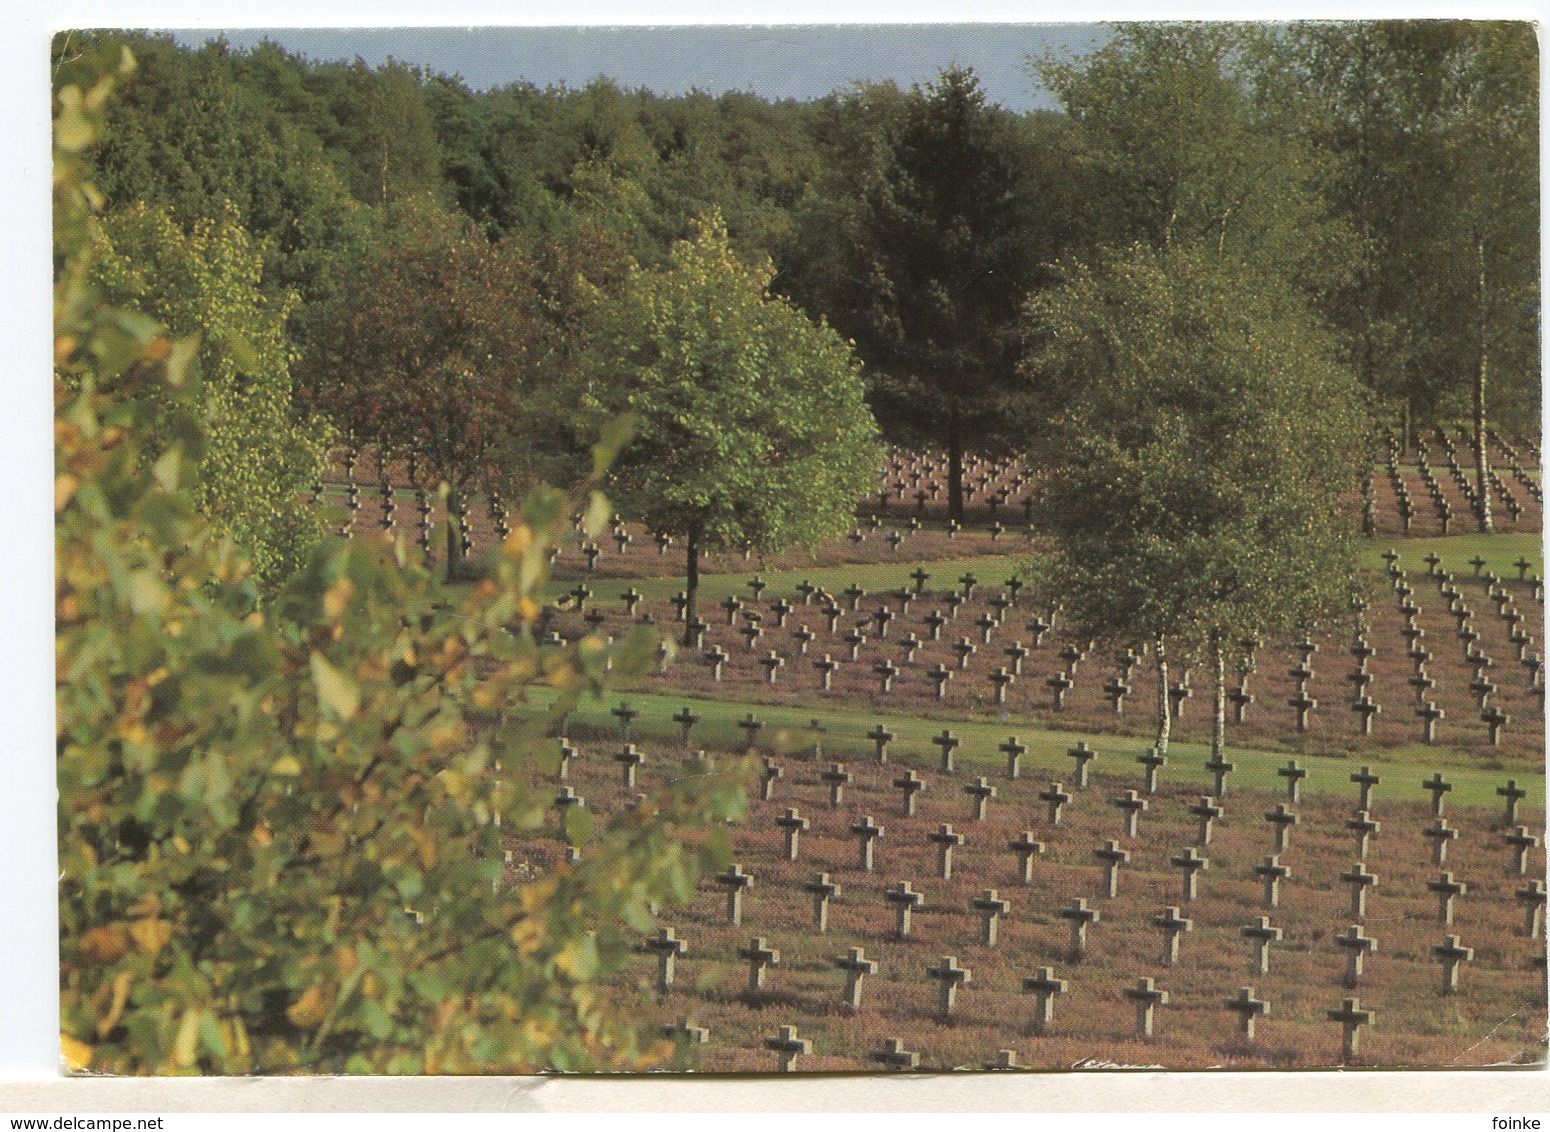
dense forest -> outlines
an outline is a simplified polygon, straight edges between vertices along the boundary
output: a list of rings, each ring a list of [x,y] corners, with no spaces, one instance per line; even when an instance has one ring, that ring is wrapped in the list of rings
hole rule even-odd
[[[716,209],[739,256],[773,261],[772,289],[853,339],[868,373],[870,402],[888,438],[981,448],[1020,444],[1008,406],[1029,331],[1019,316],[1028,297],[1057,283],[1056,263],[1109,246],[1198,242],[1289,285],[1333,329],[1341,358],[1371,391],[1383,422],[1404,430],[1470,415],[1477,379],[1488,379],[1487,417],[1508,432],[1537,432],[1537,49],[1527,25],[1436,21],[1282,26],[1128,26],[1087,59],[1030,61],[1030,76],[1055,92],[1065,112],[1012,113],[987,102],[972,71],[950,69],[921,89],[863,83],[810,102],[768,101],[748,92],[661,96],[599,79],[580,89],[515,84],[485,91],[411,65],[316,62],[267,44],[242,52],[217,42],[192,50],[163,37],[127,36],[140,70],[114,110],[94,174],[113,211],[145,204],[184,229],[229,216],[262,254],[262,289],[298,295],[285,328],[294,349],[304,351],[317,315],[405,225],[460,225],[492,242],[509,241],[535,262],[549,318],[575,320],[577,276],[604,289],[623,277],[623,264],[660,265],[693,218]]]

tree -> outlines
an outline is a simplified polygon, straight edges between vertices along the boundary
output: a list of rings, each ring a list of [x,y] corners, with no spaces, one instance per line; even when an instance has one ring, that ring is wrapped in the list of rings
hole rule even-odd
[[[1167,688],[1169,656],[1175,646],[1208,648],[1217,673],[1214,744],[1220,749],[1224,719],[1222,648],[1229,632],[1302,629],[1341,607],[1353,566],[1347,501],[1362,468],[1364,417],[1355,382],[1333,359],[1333,346],[1293,293],[1201,249],[1177,245],[1161,251],[1139,246],[1064,265],[1065,284],[1031,301],[1029,335],[1035,345],[1025,364],[1043,400],[1062,389],[1035,457],[1043,467],[1034,522],[1054,542],[1049,589],[1086,633],[1114,643],[1151,642],[1158,670],[1158,747],[1166,751],[1170,728]]]
[[[137,308],[164,324],[169,335],[198,337],[204,438],[192,476],[194,504],[239,543],[268,589],[296,568],[322,532],[315,511],[302,498],[322,468],[325,452],[321,422],[298,420],[292,404],[291,351],[285,323],[296,302],[293,294],[274,295],[263,287],[263,259],[230,206],[220,218],[198,221],[186,232],[165,211],[141,206],[106,217],[93,277],[110,303]]]
[[[1111,39],[1091,55],[1074,61],[1049,57],[1031,62],[1030,70],[1060,98],[1094,168],[1093,191],[1100,214],[1092,218],[1094,242],[1120,247],[1139,240],[1163,248],[1177,241],[1213,245],[1218,252],[1283,276],[1313,295],[1346,276],[1357,253],[1349,230],[1330,215],[1330,206],[1317,189],[1328,157],[1301,135],[1282,101],[1262,95],[1255,64],[1263,50],[1259,34],[1232,24],[1118,24]]]
[[[449,488],[452,514],[477,485],[513,491],[521,476],[536,469],[531,451],[556,429],[555,414],[566,410],[546,398],[546,370],[559,344],[553,326],[545,319],[534,260],[516,237],[492,243],[427,207],[408,207],[387,237],[355,266],[355,283],[314,314],[312,341],[300,368],[305,403],[332,419],[353,440],[389,451],[413,448]],[[447,571],[450,579],[462,558],[460,533],[447,522]]]
[[[1534,433],[1539,427],[1538,159],[1538,46],[1527,23],[1437,20],[1294,25],[1265,57],[1266,84],[1299,113],[1301,131],[1331,156],[1323,189],[1335,213],[1360,235],[1365,253],[1351,277],[1324,298],[1322,306],[1349,343],[1348,351],[1364,380],[1403,415],[1405,430],[1455,417],[1474,418],[1478,518],[1484,531],[1491,527],[1485,430],[1487,373],[1491,374],[1498,422]]]
[[[642,1000],[615,985],[635,934],[653,928],[653,907],[690,898],[701,863],[725,860],[721,827],[742,809],[736,770],[682,775],[606,825],[573,807],[560,833],[541,829],[560,752],[546,729],[584,696],[649,665],[655,642],[644,628],[616,647],[590,637],[561,657],[539,649],[532,629],[550,544],[569,529],[570,499],[551,488],[532,492],[489,577],[453,604],[426,573],[362,545],[329,539],[263,611],[256,611],[252,564],[192,508],[187,473],[204,436],[197,340],[172,338],[144,313],[106,303],[91,284],[91,259],[99,242],[83,156],[103,126],[103,103],[133,62],[122,46],[104,42],[63,58],[56,72],[55,230],[60,262],[55,291],[57,718],[62,1050],[72,1067],[116,1074],[393,1073],[635,1070],[668,1064],[676,1050],[643,1022]],[[532,874],[520,882],[503,874],[503,850],[535,852]],[[586,844],[580,862],[546,864],[535,851]],[[526,697],[539,684],[558,694],[548,709]],[[125,395],[155,385],[160,398]]]
[[[745,264],[732,253],[718,215],[692,224],[690,236],[676,245],[666,269],[634,272],[619,299],[601,304],[588,370],[594,380],[599,411],[633,413],[637,435],[616,462],[611,483],[623,509],[654,529],[685,539],[687,620],[693,621],[701,553],[712,548],[748,544],[761,549],[808,543],[841,532],[853,519],[855,502],[871,487],[882,458],[854,356],[843,338],[767,293],[772,268]]]

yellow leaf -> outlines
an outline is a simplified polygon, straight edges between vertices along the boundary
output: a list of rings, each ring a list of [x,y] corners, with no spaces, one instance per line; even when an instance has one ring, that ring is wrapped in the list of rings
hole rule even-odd
[[[324,613],[328,620],[336,621],[343,615],[356,588],[348,576],[340,578],[327,588],[323,598]]]
[[[157,917],[149,917],[137,921],[129,927],[129,933],[140,949],[154,955],[166,945],[173,933],[173,926],[171,922]]]
[[[60,1039],[61,1052],[70,1072],[81,1072],[89,1069],[93,1054],[93,1047],[61,1032]]]
[[[191,1007],[184,1011],[173,1046],[173,1064],[179,1067],[186,1067],[192,1065],[195,1058],[199,1023],[201,1011]]]
[[[317,985],[308,988],[297,1001],[287,1009],[287,1016],[294,1025],[310,1028],[320,1024],[326,1013],[326,1005],[322,991]]]
[[[533,534],[530,528],[525,524],[520,524],[511,530],[504,540],[504,549],[507,554],[513,557],[520,557],[533,542]]]
[[[124,971],[117,976],[113,983],[112,1001],[107,1013],[98,1019],[97,1032],[99,1038],[105,1037],[113,1028],[121,1017],[127,1003],[127,996],[133,977],[132,972]]]
[[[80,483],[79,478],[69,473],[56,477],[54,493],[54,505],[56,511],[62,510],[71,501]]]
[[[84,964],[104,964],[113,962],[125,953],[128,947],[128,937],[122,924],[115,923],[92,928],[82,936],[78,949],[78,957]]]
[[[297,776],[301,774],[302,769],[301,765],[294,755],[286,754],[275,760],[270,769],[270,773],[279,776]]]
[[[320,653],[313,652],[310,661],[318,698],[321,704],[340,719],[349,720],[358,712],[360,704],[359,688],[352,679],[335,667]]]

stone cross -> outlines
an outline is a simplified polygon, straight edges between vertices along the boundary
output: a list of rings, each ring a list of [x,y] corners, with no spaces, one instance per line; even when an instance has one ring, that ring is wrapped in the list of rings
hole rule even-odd
[[[1422,831],[1422,835],[1432,842],[1432,863],[1439,866],[1445,863],[1449,841],[1459,837],[1459,830],[1449,826],[1444,818],[1438,817],[1433,823]]]
[[[1371,818],[1367,810],[1363,809],[1357,811],[1345,824],[1346,828],[1352,831],[1356,836],[1357,860],[1366,861],[1370,838],[1381,831],[1381,823]]]
[[[552,803],[560,812],[563,825],[564,812],[572,806],[585,807],[585,800],[583,796],[575,793],[569,785],[564,785]]]
[[[974,623],[981,631],[981,637],[980,644],[986,646],[990,645],[993,632],[1000,623],[997,618],[990,614],[986,613],[977,618]]]
[[[1199,801],[1195,804],[1189,807],[1189,813],[1199,818],[1199,841],[1202,847],[1211,844],[1213,824],[1216,819],[1222,816],[1223,810],[1221,806],[1216,804],[1210,796],[1200,796]]]
[[[636,783],[636,771],[645,761],[644,755],[636,749],[634,745],[627,743],[624,748],[614,754],[613,759],[623,767],[623,783],[626,788],[633,788]]]
[[[1256,698],[1254,694],[1248,691],[1246,685],[1241,682],[1238,686],[1228,691],[1227,698],[1234,706],[1234,722],[1240,724],[1245,723],[1246,709],[1254,703]]]
[[[1102,690],[1110,700],[1113,711],[1117,715],[1123,715],[1123,704],[1125,697],[1129,695],[1133,689],[1131,685],[1125,682],[1123,678],[1115,676],[1104,684]]]
[[[996,889],[988,889],[980,896],[969,899],[970,909],[977,912],[982,916],[982,945],[988,947],[994,947],[997,942],[999,918],[1009,910],[1009,902],[999,897]]]
[[[1063,791],[1063,784],[1056,782],[1050,782],[1045,790],[1040,792],[1038,798],[1048,804],[1048,813],[1051,824],[1057,826],[1061,824],[1062,812],[1063,807],[1071,801],[1071,795]]]
[[[819,872],[811,880],[802,885],[803,890],[814,898],[814,914],[816,931],[820,934],[826,933],[827,928],[829,901],[843,891],[840,885],[832,881],[828,872]]]
[[[1242,935],[1254,943],[1254,956],[1251,968],[1255,974],[1266,975],[1269,969],[1269,950],[1272,943],[1280,941],[1283,937],[1283,930],[1271,924],[1269,917],[1261,915],[1254,922],[1239,929]]]
[[[1219,799],[1225,795],[1226,776],[1235,769],[1235,764],[1228,762],[1222,754],[1215,754],[1210,760],[1205,763],[1205,768],[1213,774],[1213,795]]]
[[[1035,995],[1035,1010],[1032,1022],[1033,1033],[1041,1036],[1046,1033],[1053,1020],[1053,1009],[1054,999],[1067,991],[1067,981],[1055,976],[1052,967],[1038,967],[1033,975],[1022,980],[1023,992]]]
[[[910,937],[911,912],[923,903],[923,895],[913,891],[909,883],[905,881],[898,881],[893,889],[887,890],[884,894],[884,901],[895,908],[897,916],[896,934],[900,940]]]
[[[1544,881],[1536,880],[1516,891],[1516,900],[1525,906],[1525,934],[1529,939],[1538,938],[1542,934],[1547,893]]]
[[[942,753],[941,769],[942,773],[950,773],[954,770],[953,753],[956,748],[961,745],[961,741],[951,733],[949,729],[945,729],[939,734],[932,737],[931,741],[934,745],[938,746]]]
[[[1438,896],[1438,921],[1444,926],[1451,926],[1453,922],[1453,903],[1456,898],[1465,894],[1468,888],[1467,883],[1456,879],[1450,871],[1444,871],[1436,881],[1427,882],[1427,889]]]
[[[1349,989],[1354,989],[1362,973],[1365,955],[1377,951],[1377,944],[1374,938],[1363,936],[1358,925],[1351,925],[1345,934],[1334,937],[1336,945],[1347,952],[1347,967],[1343,984]]]
[[[1137,835],[1137,822],[1139,814],[1149,808],[1148,800],[1140,797],[1135,790],[1129,789],[1121,796],[1111,800],[1111,804],[1124,812],[1124,836],[1134,839]]]
[[[865,957],[864,949],[860,947],[851,947],[847,955],[838,957],[834,961],[835,965],[846,972],[846,983],[844,995],[844,1003],[852,1012],[860,1009],[863,979],[877,971],[877,962]]]
[[[945,687],[952,677],[952,671],[938,662],[926,671],[926,677],[933,683],[935,698],[939,701],[945,700]]]
[[[987,1071],[1023,1070],[1028,1068],[1018,1062],[1015,1050],[1009,1049],[999,1049],[997,1053],[997,1060],[992,1063],[987,1063],[982,1067]]]
[[[966,967],[961,967],[957,964],[955,956],[944,956],[939,965],[927,968],[927,975],[939,983],[938,1016],[945,1021],[952,1017],[958,987],[971,983],[971,971]]]
[[[798,1056],[811,1054],[812,1044],[810,1040],[799,1038],[796,1026],[784,1025],[779,1028],[778,1034],[764,1039],[764,1046],[778,1054],[780,1072],[793,1072]]]
[[[914,583],[914,593],[917,595],[923,595],[925,583],[932,576],[922,567],[917,566],[916,568],[909,576]]]
[[[705,663],[711,667],[713,682],[721,683],[724,667],[730,658],[719,646],[713,645],[702,653],[702,657]]]
[[[1429,744],[1435,742],[1435,733],[1436,723],[1446,717],[1446,711],[1439,707],[1434,702],[1428,701],[1416,709],[1415,714],[1423,720],[1422,740]]]
[[[777,780],[783,776],[783,769],[766,756],[763,761],[760,778],[761,782],[761,798],[765,801],[772,800],[774,785]]]
[[[1499,787],[1496,791],[1497,795],[1505,799],[1505,810],[1503,820],[1503,825],[1510,826],[1517,824],[1517,815],[1518,803],[1527,796],[1527,791],[1517,786],[1516,779],[1510,779],[1504,787]]]
[[[957,659],[957,670],[966,672],[970,658],[977,652],[977,646],[964,637],[953,644],[952,651]]]
[[[831,764],[829,768],[820,774],[820,779],[829,787],[831,807],[838,808],[841,804],[844,786],[853,778],[846,769],[843,763],[836,762]]]
[[[1015,675],[1009,672],[1003,667],[993,671],[987,678],[993,684],[993,702],[998,705],[1004,705],[1006,702],[1007,688],[1016,681]]]
[[[1027,750],[1026,745],[1020,742],[1017,736],[1014,735],[998,746],[998,750],[1007,755],[1007,776],[1014,780],[1019,778],[1020,770],[1020,760]]]
[[[1156,794],[1158,770],[1166,764],[1166,758],[1155,746],[1147,752],[1136,757],[1136,761],[1142,764],[1145,769],[1144,789],[1146,794],[1151,795]]]
[[[925,788],[925,782],[918,777],[912,768],[906,768],[903,774],[892,781],[892,785],[901,791],[902,799],[902,811],[905,816],[913,816],[915,812],[915,800],[917,793]]]
[[[734,925],[742,925],[742,904],[743,894],[754,882],[753,876],[744,872],[741,865],[735,863],[730,865],[726,873],[716,874],[713,878],[716,883],[720,884],[727,890],[728,898],[727,910],[728,922]]]
[[[1139,978],[1135,987],[1124,989],[1124,996],[1136,1003],[1137,1019],[1137,1037],[1148,1040],[1154,1036],[1154,1018],[1156,1006],[1166,1005],[1168,1001],[1168,992],[1156,988],[1151,977]]]
[[[939,874],[942,880],[950,880],[952,875],[952,854],[954,847],[965,843],[964,835],[955,832],[950,823],[941,823],[937,831],[927,835],[927,840],[938,846],[939,854]]]
[[[1348,871],[1340,874],[1340,879],[1350,885],[1352,890],[1352,901],[1351,906],[1353,918],[1361,922],[1365,917],[1367,891],[1377,886],[1378,878],[1375,874],[1367,872],[1361,863],[1357,863]]]
[[[1269,855],[1262,864],[1255,866],[1254,871],[1264,882],[1264,905],[1271,909],[1279,907],[1279,883],[1290,876],[1290,868],[1279,861],[1278,855]]]
[[[1374,717],[1382,712],[1381,706],[1364,693],[1352,703],[1351,710],[1360,716],[1360,733],[1365,736],[1372,734]]]
[[[1499,745],[1501,730],[1512,721],[1511,715],[1494,706],[1483,706],[1480,719],[1488,725],[1488,741],[1494,746]]]
[[[658,975],[657,986],[660,993],[666,994],[671,987],[674,980],[676,958],[685,952],[686,942],[676,936],[674,930],[669,927],[661,927],[657,936],[648,939],[645,946],[658,956]]]
[[[1075,783],[1077,789],[1085,789],[1088,783],[1088,764],[1097,757],[1097,752],[1087,746],[1085,740],[1078,742],[1077,746],[1068,750],[1067,755],[1077,763]]]
[[[812,665],[819,673],[821,690],[826,692],[832,690],[832,680],[834,671],[839,667],[839,663],[833,659],[831,654],[826,652],[819,658],[812,660]]]
[[[805,658],[808,654],[808,647],[817,636],[805,623],[792,630],[791,636],[797,643],[799,656]]]
[[[893,681],[898,674],[899,670],[893,662],[885,658],[879,661],[873,666],[873,670],[880,679],[880,690],[882,694],[886,695],[891,693]]]
[[[701,720],[700,716],[691,711],[686,704],[680,711],[671,717],[672,721],[679,724],[682,730],[682,739],[685,745],[688,745],[693,728]]]
[[[1289,810],[1285,803],[1281,803],[1272,811],[1266,813],[1263,818],[1274,827],[1274,850],[1277,854],[1287,850],[1290,829],[1300,823],[1300,816]]]
[[[1358,1055],[1359,1035],[1360,1027],[1372,1024],[1375,1016],[1374,1010],[1361,1008],[1358,997],[1345,998],[1341,1009],[1328,1011],[1327,1016],[1330,1021],[1339,1022],[1343,1029],[1342,1061],[1347,1062],[1355,1060]]]
[[[1008,847],[1019,859],[1019,876],[1024,885],[1032,884],[1033,857],[1044,854],[1045,848],[1043,843],[1034,839],[1031,831],[1025,830],[1015,839],[1008,843]]]
[[[1197,879],[1200,872],[1209,868],[1209,860],[1199,854],[1193,846],[1186,848],[1183,853],[1170,858],[1170,863],[1182,870],[1182,899],[1187,902],[1195,900],[1197,895]]]
[[[764,724],[754,716],[752,712],[748,712],[742,720],[737,721],[736,725],[744,731],[746,736],[745,745],[745,750],[751,751],[755,747],[757,733],[763,728]]]
[[[929,641],[940,641],[940,634],[943,627],[947,624],[948,618],[938,610],[934,609],[922,618],[922,624],[927,628]]]
[[[1163,932],[1164,942],[1161,961],[1164,966],[1171,967],[1178,963],[1179,939],[1182,934],[1192,929],[1194,923],[1191,919],[1182,916],[1177,906],[1168,906],[1159,914],[1153,917],[1153,923]]]
[[[785,666],[785,659],[776,652],[772,650],[757,662],[766,670],[767,684],[776,685],[779,670]]]
[[[849,647],[849,661],[856,662],[859,658],[859,650],[867,642],[867,635],[858,628],[852,628],[840,637],[841,641]]]
[[[1003,649],[1003,655],[1007,656],[1011,662],[1010,669],[1012,675],[1021,676],[1023,663],[1027,657],[1030,650],[1019,641],[1015,641]]]
[[[886,639],[888,625],[896,616],[888,605],[883,605],[873,612],[871,619],[877,628],[877,636],[879,640]]]
[[[1514,856],[1512,870],[1516,875],[1523,876],[1527,875],[1527,863],[1529,852],[1539,844],[1538,836],[1529,833],[1525,826],[1519,824],[1513,831],[1503,836],[1503,840],[1513,852]]]
[[[1373,788],[1381,783],[1381,778],[1377,775],[1372,773],[1368,766],[1362,766],[1360,771],[1350,776],[1350,781],[1360,786],[1360,797],[1358,805],[1359,810],[1367,811],[1371,809],[1371,799]]]
[[[888,744],[895,738],[894,734],[887,729],[879,722],[872,730],[866,733],[865,737],[874,743],[877,761],[883,763],[888,762]]]
[[[899,647],[904,651],[904,660],[906,664],[913,664],[916,654],[923,645],[912,632],[906,634],[899,642]]]
[[[907,1050],[902,1039],[897,1037],[889,1037],[884,1039],[882,1048],[867,1054],[869,1060],[879,1063],[891,1071],[901,1071],[914,1069],[918,1067],[920,1056],[918,1052]]]
[[[1308,716],[1318,705],[1318,700],[1301,691],[1296,695],[1288,699],[1288,704],[1293,707],[1296,713],[1296,728],[1299,733],[1305,733],[1308,729]]]
[[[787,809],[784,815],[776,818],[774,824],[784,831],[786,859],[793,862],[798,860],[800,834],[811,826],[809,819],[801,816],[795,807]]]
[[[749,977],[748,990],[750,994],[762,990],[764,983],[764,972],[768,967],[780,965],[780,950],[768,946],[763,937],[753,937],[747,947],[738,949],[737,956],[749,962]]]
[[[1059,918],[1066,919],[1071,925],[1071,940],[1069,956],[1071,962],[1080,963],[1085,952],[1088,926],[1101,921],[1100,911],[1088,907],[1085,898],[1076,898],[1071,905],[1058,909],[1056,914]]]
[[[1245,986],[1239,989],[1236,997],[1225,1001],[1224,1006],[1238,1015],[1239,1021],[1239,1033],[1246,1041],[1253,1041],[1256,1017],[1270,1014],[1269,1002],[1254,998],[1254,988]]]
[[[676,1042],[680,1041],[690,1045],[699,1044],[707,1044],[709,1040],[709,1030],[704,1027],[690,1024],[685,1017],[680,1017],[675,1023],[662,1025],[660,1032],[664,1038]]]
[[[1093,850],[1093,856],[1103,862],[1105,869],[1105,884],[1104,895],[1111,900],[1117,896],[1118,873],[1121,866],[1129,860],[1130,855],[1128,851],[1121,848],[1116,840],[1110,839],[1100,848]]]
[[[876,840],[884,836],[885,831],[884,827],[876,823],[870,815],[866,815],[858,822],[849,826],[850,830],[858,839],[858,864],[862,871],[873,872],[874,846]]]
[[[1044,618],[1036,616],[1027,622],[1026,629],[1032,634],[1031,649],[1037,649],[1041,647],[1043,637],[1053,626]]]
[[[1057,672],[1045,680],[1045,684],[1051,689],[1052,697],[1052,710],[1063,711],[1064,703],[1064,697],[1073,685],[1073,681],[1069,675]]]
[[[1432,778],[1421,783],[1422,788],[1430,792],[1432,797],[1432,817],[1437,818],[1442,818],[1444,796],[1453,789],[1453,784],[1444,779],[1440,772],[1435,772]]]
[[[997,788],[993,785],[983,776],[979,776],[972,782],[963,787],[963,791],[973,799],[973,820],[980,821],[985,820],[989,800],[995,798],[998,792]]]
[[[1440,994],[1448,995],[1458,993],[1458,970],[1462,963],[1470,961],[1474,958],[1474,949],[1460,944],[1458,936],[1449,934],[1441,944],[1434,945],[1431,949],[1431,954],[1439,960],[1443,967],[1443,976]]]

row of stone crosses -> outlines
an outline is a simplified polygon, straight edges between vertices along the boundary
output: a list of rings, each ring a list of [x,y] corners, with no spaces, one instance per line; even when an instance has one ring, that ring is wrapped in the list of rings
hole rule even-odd
[[[1387,439],[1385,470],[1396,500],[1404,533],[1410,534],[1419,513],[1412,499],[1402,468],[1403,453],[1398,438],[1391,433]],[[1417,439],[1416,466],[1444,535],[1449,535],[1454,515],[1442,485],[1430,462],[1431,450],[1425,437]],[[1456,489],[1465,500],[1471,516],[1479,509],[1479,493],[1472,471],[1461,461],[1457,444],[1450,434],[1439,428],[1435,435],[1444,450],[1448,470]],[[1491,438],[1506,456],[1514,478],[1522,489],[1534,502],[1542,507],[1542,488],[1520,461],[1515,450],[1493,432]],[[1519,500],[1512,487],[1492,466],[1487,471],[1487,482],[1515,526],[1527,509]],[[1363,484],[1364,514],[1364,531],[1370,538],[1376,534],[1378,507],[1370,471]]]

